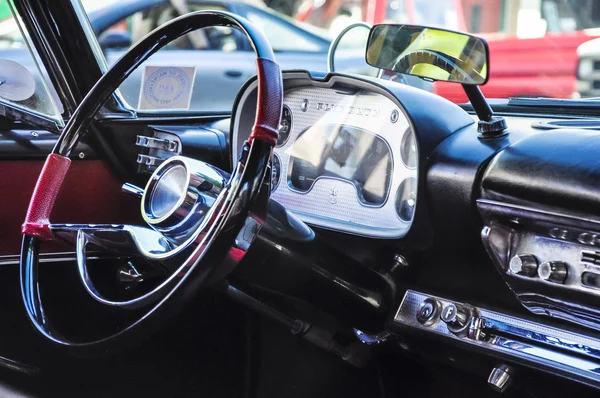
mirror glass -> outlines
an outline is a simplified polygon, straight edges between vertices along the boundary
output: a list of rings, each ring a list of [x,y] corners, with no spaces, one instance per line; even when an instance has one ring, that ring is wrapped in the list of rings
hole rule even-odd
[[[485,40],[466,34],[434,28],[406,25],[377,25],[372,28],[367,45],[366,59],[369,64],[375,67],[395,72],[427,78],[434,80],[454,82],[472,85],[484,84],[488,77],[488,47]]]
[[[356,23],[345,28],[332,43],[329,52],[329,72],[335,72],[354,73],[369,76],[377,76],[378,69],[371,66],[365,61],[365,51],[371,29],[369,25],[362,23]]]

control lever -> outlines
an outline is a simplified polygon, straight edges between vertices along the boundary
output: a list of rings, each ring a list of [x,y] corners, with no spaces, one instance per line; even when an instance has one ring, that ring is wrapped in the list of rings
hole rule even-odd
[[[330,352],[336,355],[346,362],[355,367],[362,368],[366,367],[371,357],[371,351],[368,345],[357,341],[346,346],[337,342],[335,338],[335,331],[330,329],[319,326],[304,320],[294,318],[285,314],[265,303],[228,284],[224,292],[229,298],[288,328],[294,335],[298,336],[320,348]]]
[[[126,183],[122,185],[122,190],[123,192],[131,194],[139,198],[142,198],[144,191],[144,189],[130,183]]]

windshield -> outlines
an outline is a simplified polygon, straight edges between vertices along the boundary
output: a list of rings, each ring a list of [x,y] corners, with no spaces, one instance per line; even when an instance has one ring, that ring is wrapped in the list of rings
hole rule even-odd
[[[276,58],[283,69],[301,69],[323,72],[327,70],[327,52],[333,38],[351,23],[363,22],[371,26],[380,23],[401,23],[432,26],[479,35],[489,41],[490,57],[489,81],[481,87],[485,97],[505,99],[512,97],[574,99],[600,96],[600,2],[595,0],[281,0],[162,0],[142,0],[100,1],[82,0],[83,4],[108,64],[114,63],[128,48],[151,30],[186,12],[217,9],[236,13],[250,20],[264,32],[276,52]],[[237,92],[246,80],[255,74],[255,63],[251,47],[240,32],[230,28],[211,28],[174,42],[160,51],[126,81],[119,90],[131,107],[141,111],[230,111]],[[164,109],[144,99],[144,81],[161,68],[175,66],[190,84],[190,92],[178,103]],[[468,102],[460,84],[436,82],[432,84],[417,78],[406,78],[407,83],[435,93],[457,103]],[[364,51],[357,50],[343,59],[347,71],[359,71],[364,63]],[[10,30],[0,23],[0,46],[19,46],[18,39],[11,39]]]
[[[396,23],[431,26],[474,34],[483,37],[489,42],[490,54],[490,65],[489,82],[480,88],[488,98],[547,98],[574,99],[600,96],[600,39],[594,40],[600,36],[600,1],[594,0],[364,0],[326,0],[310,2],[305,14],[300,14],[300,19],[334,31],[339,30],[342,24],[363,21],[372,25],[379,23]],[[461,86],[456,84],[438,82],[423,87],[457,103],[468,102]]]

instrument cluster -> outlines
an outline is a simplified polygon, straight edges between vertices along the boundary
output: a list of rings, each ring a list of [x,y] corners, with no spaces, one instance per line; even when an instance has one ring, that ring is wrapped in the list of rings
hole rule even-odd
[[[272,159],[272,197],[308,224],[363,236],[385,238],[402,238],[410,229],[416,208],[418,152],[414,131],[403,109],[385,95],[365,90],[345,90],[317,87],[303,87],[286,90],[278,140]],[[240,140],[232,139],[235,152]]]

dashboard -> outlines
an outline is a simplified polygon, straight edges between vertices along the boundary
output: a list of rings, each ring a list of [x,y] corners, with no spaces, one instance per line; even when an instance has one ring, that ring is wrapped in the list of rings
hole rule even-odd
[[[402,238],[409,230],[415,214],[419,159],[414,129],[404,109],[390,96],[367,89],[309,86],[286,89],[279,138],[272,158],[272,190],[271,197],[310,225],[368,237],[391,238]],[[249,129],[241,116],[234,119],[233,154],[238,153]]]
[[[272,155],[271,205],[254,256],[265,266],[251,276],[269,289],[287,293],[309,285],[304,298],[315,305],[372,328],[369,322],[393,311],[386,327],[408,339],[413,333],[482,350],[495,358],[497,354],[565,377],[600,386],[600,310],[597,305],[600,294],[600,190],[596,189],[600,174],[600,143],[595,132],[573,129],[541,130],[543,118],[507,117],[507,134],[496,139],[481,139],[474,118],[459,107],[425,91],[387,81],[333,74],[317,77],[301,71],[284,71],[284,104],[279,137]],[[237,158],[255,123],[257,81],[249,80],[242,89],[234,106],[231,122],[194,128],[154,126],[154,140],[165,140],[167,133],[177,137],[182,153],[208,159],[208,155],[196,148],[211,148],[224,170],[231,164],[223,159]],[[396,268],[401,263],[402,280],[371,274],[380,267]],[[326,299],[337,288],[344,299],[336,303]],[[214,140],[214,129],[222,131],[223,141]],[[429,351],[429,344],[416,344],[418,350]],[[298,223],[296,217],[315,228]]]

